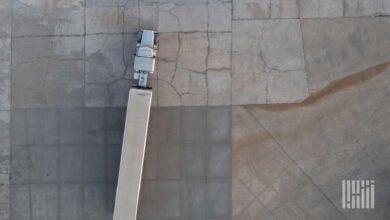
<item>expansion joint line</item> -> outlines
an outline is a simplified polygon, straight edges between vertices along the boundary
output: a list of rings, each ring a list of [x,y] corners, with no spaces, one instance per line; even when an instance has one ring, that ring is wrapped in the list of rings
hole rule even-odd
[[[341,216],[343,216],[346,220],[348,219],[333,202],[325,193],[304,170],[299,165],[288,153],[284,148],[277,140],[268,129],[266,129],[264,125],[255,117],[251,111],[244,106],[245,111],[252,117],[257,124],[263,128],[267,135],[271,136],[270,137],[274,142],[280,149],[288,158],[290,160],[291,160],[294,165],[297,166],[297,167],[309,181],[325,198],[338,212]]]

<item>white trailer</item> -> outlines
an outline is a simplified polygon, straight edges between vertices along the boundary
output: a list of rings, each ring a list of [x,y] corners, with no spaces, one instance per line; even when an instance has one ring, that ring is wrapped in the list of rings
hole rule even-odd
[[[152,94],[152,90],[139,89],[133,88],[130,89],[127,109],[125,126],[121,157],[115,203],[113,220],[136,220],[142,174],[144,159],[148,127]]]

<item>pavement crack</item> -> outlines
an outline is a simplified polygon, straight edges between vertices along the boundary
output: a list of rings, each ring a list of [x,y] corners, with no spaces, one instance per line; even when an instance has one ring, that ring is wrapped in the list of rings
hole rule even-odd
[[[181,22],[178,16],[174,13],[173,14],[172,10],[176,9],[174,8],[178,6],[176,4],[175,7],[169,10],[168,11],[169,14],[176,19],[178,26],[179,26],[179,30],[181,30],[178,32],[184,32],[182,26]]]
[[[163,79],[159,79],[159,80],[168,84],[175,92],[178,96],[180,104],[181,106],[182,104],[182,95],[184,94],[182,94],[173,86],[171,82],[168,81]]]
[[[181,34],[179,33],[177,33],[178,37],[178,49],[176,55],[176,60],[174,70],[174,72],[171,78],[171,82],[172,84],[176,76],[176,73],[178,69],[178,65],[180,52],[182,45]]]

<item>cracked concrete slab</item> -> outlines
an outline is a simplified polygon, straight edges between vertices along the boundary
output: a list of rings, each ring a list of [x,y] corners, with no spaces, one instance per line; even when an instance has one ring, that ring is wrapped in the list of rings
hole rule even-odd
[[[272,72],[268,74],[266,91],[267,95],[267,103],[291,103],[300,101],[304,98],[308,97],[309,95],[306,73],[305,71],[292,71],[287,74],[282,72],[283,73],[277,72]]]
[[[203,31],[207,31],[208,23],[208,12],[206,4],[188,4],[178,5],[171,3],[166,4],[161,4],[159,7],[159,32],[184,32]]]
[[[255,19],[292,18],[298,18],[299,14],[298,0],[277,0],[273,1],[265,0],[233,0],[233,19]]]
[[[159,5],[155,3],[151,3],[149,4],[147,3],[143,4],[141,3],[139,7],[139,11],[140,19],[139,27],[142,29],[147,29],[158,30],[159,16]]]
[[[343,13],[344,7],[343,0],[278,0],[274,1],[264,0],[233,0],[234,10],[233,14],[233,18],[238,20],[241,19],[276,19],[307,18],[344,17]]]
[[[95,84],[86,84],[84,93],[85,99],[85,106],[90,107],[107,107],[110,105],[109,94],[107,85]]]
[[[247,0],[243,1],[239,0],[233,0],[233,18],[236,19],[262,19],[269,18],[270,16],[270,5],[269,1],[265,0]]]
[[[174,62],[178,59],[179,45],[179,33],[160,33],[159,40],[161,43],[160,42],[159,47],[158,60],[161,61]]]
[[[135,5],[128,6],[106,7],[88,7],[85,9],[86,17],[86,30],[87,34],[96,34],[109,33],[116,34],[127,33],[134,34],[141,29],[153,28],[155,26],[157,18],[157,8],[155,4],[153,5],[145,5],[141,6]],[[141,16],[141,12],[145,14]]]
[[[271,5],[270,16],[272,18],[298,18],[299,14],[299,6],[297,2],[299,0],[290,1],[292,0],[279,0],[275,1],[272,1]]]
[[[131,77],[133,54],[128,52],[132,50],[132,46],[136,44],[136,35],[108,34],[102,35],[89,35],[87,36],[85,64],[86,62],[85,77],[86,88],[85,93],[85,106],[92,107],[125,106],[127,102],[128,90],[131,86]]]
[[[382,7],[381,14],[384,15],[390,15],[390,2],[385,0],[382,0]]]
[[[11,81],[12,85],[12,103],[13,107],[46,107],[59,105],[64,107],[79,106],[83,106],[83,96],[80,95],[84,89],[84,82],[83,39],[82,37],[40,37],[36,38],[18,38],[13,41],[12,61],[13,59],[12,70],[13,76]]]
[[[2,0],[0,3],[0,37],[11,37],[11,17],[12,19],[11,10],[12,12],[11,8],[12,4],[11,5],[11,0]]]
[[[84,34],[84,0],[60,1],[45,0],[43,1],[35,0],[31,1],[23,0],[12,2],[13,18],[12,26],[13,30],[13,36],[34,36],[57,35],[80,35]]]
[[[12,88],[12,105],[15,107],[42,107],[59,106],[66,107],[83,105],[83,96],[80,96],[84,88],[84,79],[83,75],[84,65],[83,61],[73,60],[61,60],[63,61],[53,60],[51,61],[47,60],[45,61],[26,63],[20,63],[13,67]]]
[[[54,8],[50,11],[49,18],[50,19],[49,26],[49,34],[62,35],[82,35],[85,33],[84,22],[84,14],[83,1],[79,1],[76,5],[73,5],[69,8],[59,7],[61,8]]]
[[[208,70],[207,73],[207,104],[210,106],[216,105],[217,106],[230,105],[231,103],[231,74],[230,70]]]
[[[124,43],[122,35],[97,35],[93,36],[86,36],[86,74],[85,78],[87,83],[109,83],[124,77],[126,66],[124,58]]]
[[[343,11],[344,9],[343,0],[299,0],[300,13],[300,17],[303,18],[326,18],[343,17]]]
[[[300,26],[300,21],[295,19],[287,19],[283,20],[233,21],[232,46],[232,104],[245,104],[281,102],[296,102],[302,100],[307,97],[308,90],[305,75],[305,62],[304,58],[302,36]],[[285,77],[276,77],[280,74],[296,74],[300,71],[299,83],[295,82],[288,82]],[[277,95],[273,97],[273,93],[268,94],[268,88],[279,90],[284,94]],[[272,85],[268,87],[268,79],[271,79]],[[276,96],[284,96],[283,100],[276,98]],[[276,85],[288,85],[281,88]],[[295,94],[295,97],[289,96],[289,94]],[[277,74],[275,78],[274,74]]]
[[[334,81],[351,74],[382,63],[389,61],[390,57],[388,51],[390,51],[390,43],[389,39],[390,33],[390,18],[379,18],[341,19],[324,19],[326,20],[311,19],[303,20],[302,25],[308,82],[310,90],[317,90],[322,88]]]
[[[207,105],[207,90],[206,73],[200,73],[185,69],[179,68],[175,70],[175,74],[176,74],[170,82],[169,81],[158,79],[158,106],[169,106],[175,103],[174,105],[193,106],[198,106]]]
[[[181,105],[208,105],[225,105],[231,103],[230,79],[231,45],[231,33],[208,33],[196,32],[194,33],[160,33],[160,44],[158,68],[158,100],[157,104],[160,106]],[[195,46],[197,50],[192,50]],[[222,91],[222,95],[217,93]],[[208,76],[209,72],[212,75]]]
[[[230,3],[210,3],[206,6],[208,7],[208,31],[211,32],[224,32],[231,31],[232,10],[232,4]]]
[[[11,39],[9,38],[0,38],[0,110],[10,110],[11,104],[10,96],[11,88]]]
[[[125,7],[93,7],[91,8],[86,8],[85,12],[86,14],[86,34],[109,33],[114,33],[119,34],[124,31],[124,13]],[[136,19],[135,23],[138,28],[138,23],[137,14],[129,21],[134,21],[134,17]],[[138,8],[137,6],[133,8]]]
[[[213,2],[207,3],[207,1],[201,1],[197,2],[191,1],[186,4],[181,2],[181,4],[173,3],[163,3],[159,5],[159,32],[192,32],[197,31],[204,32],[208,31],[213,32],[220,32],[231,31],[232,4],[228,2]]]
[[[178,55],[177,66],[180,68],[186,69],[198,72],[205,72],[206,68],[206,61],[208,53],[208,37],[206,33],[182,33],[178,36],[180,37],[179,42],[179,51]],[[193,49],[195,46],[196,50]]]
[[[139,1],[137,0],[112,0],[108,1],[104,0],[85,0],[86,4],[86,7],[104,7],[127,6],[134,6],[138,5]],[[155,0],[147,0],[150,1],[157,1]]]
[[[347,0],[345,2],[345,16],[348,17],[372,16],[389,15],[390,11],[390,2],[387,0],[369,0],[365,1],[359,0],[355,1]]]
[[[7,65],[10,67],[7,69],[0,69],[0,110],[10,110],[11,106],[11,81],[11,76],[10,65]],[[6,66],[6,64],[2,64],[0,61],[0,65]]]
[[[37,61],[47,59],[83,59],[84,55],[83,50],[83,46],[84,42],[82,37],[76,37],[70,36],[68,37],[39,37],[17,38],[13,40],[12,51],[12,60],[14,63],[29,62]]]
[[[231,65],[231,33],[210,33],[208,34],[209,44],[209,50],[207,58],[207,69],[230,69]]]
[[[171,40],[167,40],[167,43],[160,49],[167,52],[166,54],[162,54],[161,60],[158,64],[158,106],[168,106],[173,104],[186,106],[191,105],[207,105],[207,83],[206,74],[208,51],[209,48],[208,37],[206,33],[184,33],[174,34],[168,33],[166,34],[162,33],[160,41],[163,46],[163,41],[172,35],[177,41]],[[197,49],[195,52],[193,49],[194,45]]]

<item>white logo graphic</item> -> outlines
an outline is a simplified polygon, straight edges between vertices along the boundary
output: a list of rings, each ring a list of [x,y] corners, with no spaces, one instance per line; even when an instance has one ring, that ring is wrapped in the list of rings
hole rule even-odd
[[[375,180],[342,180],[342,209],[374,209],[375,199],[374,193],[375,187]]]

